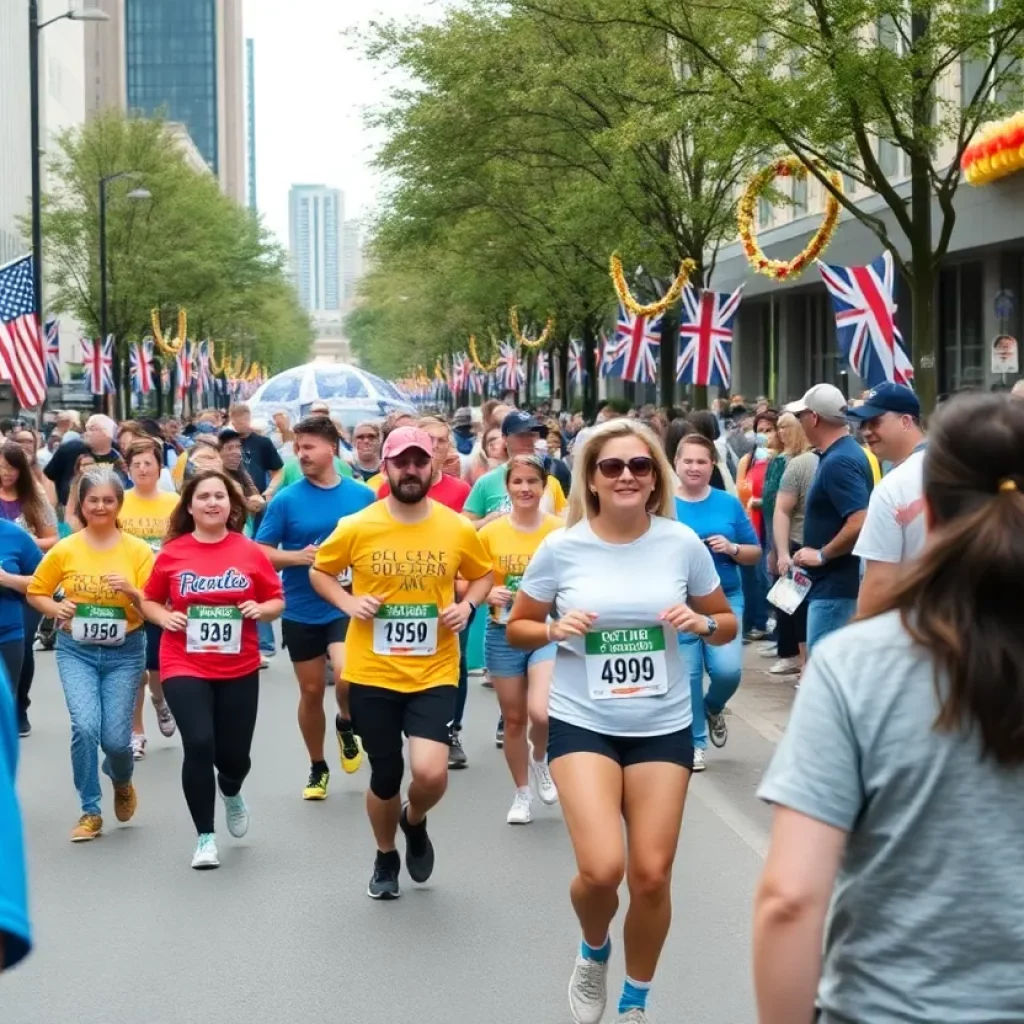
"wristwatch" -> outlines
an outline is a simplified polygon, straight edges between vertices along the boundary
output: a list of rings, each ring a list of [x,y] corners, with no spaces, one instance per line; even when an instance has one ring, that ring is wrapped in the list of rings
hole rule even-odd
[[[823,565],[827,562],[827,558],[825,554],[823,549],[819,549],[818,553],[819,555],[820,565]]]
[[[708,631],[706,635],[709,636],[713,635],[718,629],[718,625],[715,619],[710,616],[706,616],[706,622]]]

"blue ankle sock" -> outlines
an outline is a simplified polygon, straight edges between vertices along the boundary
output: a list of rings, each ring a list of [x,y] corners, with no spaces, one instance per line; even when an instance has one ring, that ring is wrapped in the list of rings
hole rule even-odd
[[[650,988],[650,982],[638,982],[626,976],[619,1002],[618,1010],[620,1014],[634,1008],[642,1010],[646,1010],[646,1004]]]
[[[611,947],[610,936],[602,946],[597,948],[589,946],[585,941],[581,941],[581,958],[600,963],[606,963],[610,959]]]

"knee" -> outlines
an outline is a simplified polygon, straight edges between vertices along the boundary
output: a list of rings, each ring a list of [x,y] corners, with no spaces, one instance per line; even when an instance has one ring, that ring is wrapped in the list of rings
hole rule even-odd
[[[448,778],[447,760],[441,765],[417,766],[413,773],[413,779],[419,791],[425,792],[439,798],[446,790]]]
[[[90,715],[72,716],[71,725],[72,741],[76,740],[96,746],[100,744],[100,723],[98,719]]]
[[[668,858],[648,858],[629,863],[627,879],[631,899],[659,899],[665,897],[670,889],[672,868],[672,861]]]
[[[182,739],[184,756],[186,760],[213,765],[215,757],[215,744],[212,730],[203,729],[198,732],[192,731],[186,736],[183,732]]]
[[[624,865],[621,859],[611,857],[588,861],[579,865],[578,872],[581,883],[589,890],[617,891],[624,877]]]
[[[392,754],[370,757],[371,773],[369,790],[379,799],[383,801],[388,801],[399,795],[404,770],[404,761],[402,755],[400,751]]]
[[[322,704],[326,683],[326,678],[322,674],[319,678],[303,680],[299,682],[300,697],[303,702],[318,703]]]
[[[525,704],[517,704],[511,706],[507,706],[502,709],[502,715],[504,720],[506,739],[510,736],[517,737],[525,733],[528,715]]]

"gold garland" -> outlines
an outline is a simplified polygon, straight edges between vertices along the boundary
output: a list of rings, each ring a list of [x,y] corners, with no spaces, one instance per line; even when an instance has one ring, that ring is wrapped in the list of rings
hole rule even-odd
[[[758,172],[749,182],[738,204],[737,220],[740,239],[749,263],[755,271],[778,281],[798,276],[810,263],[819,258],[831,241],[839,221],[841,206],[834,194],[826,190],[824,218],[817,231],[805,248],[790,260],[777,260],[768,258],[758,243],[755,225],[757,202],[764,191],[776,177],[792,177],[796,180],[806,180],[809,168],[796,156],[790,155],[780,159]],[[835,190],[842,194],[843,183],[841,174],[816,161],[815,165],[829,180]]]
[[[639,304],[632,294],[626,281],[621,259],[616,252],[610,257],[610,273],[616,293],[621,303],[634,315],[648,317],[661,315],[677,300],[697,265],[693,259],[687,258],[681,262],[679,272],[666,293],[657,301],[644,305]]]
[[[439,357],[436,361],[434,373],[435,379],[443,380],[445,384],[449,384],[449,374],[443,367]]]
[[[222,362],[218,364],[215,358],[215,345],[212,339],[209,343],[209,361],[211,372],[216,376],[220,376],[226,372],[229,356],[226,355]]]
[[[173,341],[165,340],[162,332],[159,308],[151,309],[151,321],[154,339],[158,349],[165,355],[176,356],[184,344],[187,334],[187,316],[184,308],[179,307],[178,315],[177,336]]]
[[[511,332],[516,341],[522,346],[532,351],[541,348],[550,340],[555,324],[554,317],[549,316],[543,331],[537,339],[531,340],[526,338],[520,331],[517,307],[513,305],[509,312],[509,319]]]
[[[489,364],[484,364],[480,359],[477,348],[477,341],[475,335],[470,335],[469,340],[469,354],[475,368],[481,372],[485,373],[489,373],[496,369],[499,359],[496,355]]]

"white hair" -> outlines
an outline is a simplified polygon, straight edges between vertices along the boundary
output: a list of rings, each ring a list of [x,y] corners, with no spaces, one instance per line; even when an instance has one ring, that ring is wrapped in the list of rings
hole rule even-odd
[[[86,422],[87,429],[91,426],[95,426],[108,436],[112,442],[115,438],[117,430],[117,423],[111,418],[103,414],[93,414]]]

